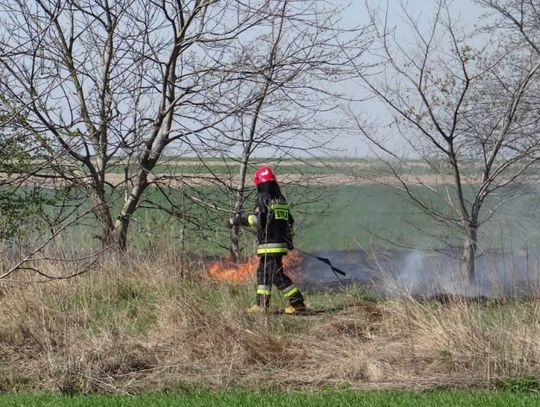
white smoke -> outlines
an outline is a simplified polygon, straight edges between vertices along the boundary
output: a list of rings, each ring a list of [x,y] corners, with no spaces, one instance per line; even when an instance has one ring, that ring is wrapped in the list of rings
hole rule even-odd
[[[382,296],[396,298],[407,296],[427,298],[443,294],[468,297],[511,297],[540,296],[540,252],[524,250],[505,251],[501,250],[486,252],[478,257],[476,263],[476,279],[472,284],[460,269],[459,252],[443,252],[412,250],[396,250],[383,252],[374,256],[362,251],[342,252],[338,251],[319,253],[330,259],[335,266],[347,272],[347,276],[342,278],[333,274],[327,265],[312,259],[306,259],[302,266],[301,283],[307,286],[315,286],[319,288],[333,287],[351,282],[369,289]]]

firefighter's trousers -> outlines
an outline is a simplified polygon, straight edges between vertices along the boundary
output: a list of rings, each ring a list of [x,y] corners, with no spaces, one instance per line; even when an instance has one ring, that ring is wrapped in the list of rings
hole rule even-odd
[[[300,290],[296,287],[292,281],[284,272],[282,262],[283,254],[265,254],[260,256],[259,261],[259,265],[257,271],[257,288],[256,303],[261,306],[268,307],[270,300],[272,285],[275,285],[282,293],[284,297],[288,300],[290,305],[296,308],[304,306],[304,299]]]

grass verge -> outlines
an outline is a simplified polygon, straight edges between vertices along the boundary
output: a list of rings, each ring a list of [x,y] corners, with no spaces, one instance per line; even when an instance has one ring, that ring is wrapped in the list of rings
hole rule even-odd
[[[308,296],[307,302],[323,312],[311,316],[251,315],[245,312],[254,297],[255,281],[237,284],[213,281],[203,272],[195,272],[181,277],[174,262],[161,264],[157,273],[155,262],[128,262],[104,261],[94,270],[74,280],[22,285],[15,280],[0,281],[0,392],[46,391],[71,394],[94,393],[133,394],[179,388],[224,390],[241,388],[255,390],[311,391],[322,389],[369,389],[496,388],[506,383],[506,389],[534,388],[540,374],[539,303],[534,300],[473,302],[456,299],[446,303],[408,299],[376,302],[365,298],[359,288],[337,293],[319,293]],[[276,292],[273,307],[284,306]]]
[[[183,394],[172,394],[162,393],[133,396],[116,396],[98,395],[76,396],[61,396],[48,394],[34,395],[8,395],[0,396],[0,405],[19,406],[60,407],[64,406],[77,407],[105,407],[112,406],[116,407],[127,406],[184,406],[189,407],[235,406],[288,407],[305,406],[316,407],[353,406],[357,407],[396,406],[404,407],[441,406],[476,406],[505,407],[510,405],[514,407],[538,405],[540,398],[539,394],[504,392],[487,392],[481,391],[469,392],[440,390],[427,392],[382,391],[358,392],[347,391],[341,392],[301,393],[227,392],[194,392]]]

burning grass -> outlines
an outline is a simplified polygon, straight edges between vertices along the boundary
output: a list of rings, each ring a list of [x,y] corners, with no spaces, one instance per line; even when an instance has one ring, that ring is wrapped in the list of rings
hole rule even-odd
[[[245,311],[253,299],[254,279],[232,283],[212,279],[202,272],[180,277],[173,267],[156,272],[146,263],[124,265],[113,261],[77,279],[26,285],[2,281],[0,302],[0,391],[46,390],[79,393],[94,392],[129,393],[182,386],[226,389],[236,387],[260,388],[317,389],[330,386],[360,388],[427,388],[439,386],[464,387],[492,387],[505,377],[539,376],[540,345],[539,334],[540,306],[535,302],[437,302],[406,300],[375,302],[363,299],[360,290],[350,289],[341,293],[309,295],[308,300],[312,307],[330,311],[306,317],[291,317],[276,315],[249,315]],[[279,307],[281,299],[273,298],[274,305]]]
[[[224,260],[210,263],[207,267],[207,272],[211,278],[222,281],[237,282],[241,282],[246,281],[254,276],[259,263],[259,259],[258,256],[254,256],[243,262],[233,262],[228,256]],[[292,279],[296,281],[295,275],[298,273],[304,259],[298,251],[291,251],[288,255],[283,258],[283,266],[286,272]]]

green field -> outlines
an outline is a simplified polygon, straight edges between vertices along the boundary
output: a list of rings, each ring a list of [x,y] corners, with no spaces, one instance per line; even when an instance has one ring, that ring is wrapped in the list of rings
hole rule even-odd
[[[374,250],[400,247],[420,249],[429,249],[461,245],[462,232],[436,221],[411,202],[402,190],[377,184],[361,183],[354,185],[281,185],[296,221],[295,245],[307,251],[320,250]],[[151,252],[164,246],[176,246],[189,254],[222,256],[227,254],[229,231],[226,225],[234,199],[234,193],[224,185],[174,188],[162,190],[152,187],[146,191],[129,227],[128,234],[128,247],[139,253]],[[534,184],[503,192],[495,191],[485,205],[482,217],[490,219],[480,230],[480,248],[530,248],[540,246],[540,230],[532,225],[540,223],[540,214],[536,209],[540,188]],[[278,176],[287,174],[354,175],[362,182],[389,172],[383,163],[372,160],[338,159],[322,162],[312,159],[306,163],[296,160],[284,160],[275,166]],[[210,158],[204,165],[192,158],[164,157],[163,162],[153,170],[154,174],[236,174],[238,164]],[[79,225],[74,226],[56,240],[59,245],[63,243],[77,247],[99,246],[95,218],[89,213]],[[452,187],[445,185],[423,187],[415,186],[410,189],[431,207],[456,217],[454,211],[440,197],[453,196]],[[91,208],[85,191],[71,187],[63,204],[78,206],[78,214]],[[411,160],[401,169],[408,175],[434,175],[424,162]],[[109,190],[108,196],[114,219],[124,201],[124,192],[119,188],[115,191]],[[246,254],[252,252],[254,239],[249,231],[245,231],[243,242]],[[245,206],[246,211],[251,210],[255,197],[254,190],[248,181],[249,197]],[[126,163],[113,160],[111,171],[122,173]],[[28,219],[23,231],[33,230],[38,223],[33,219]],[[478,166],[472,165],[464,169],[465,173],[478,173]],[[29,211],[22,205],[20,216],[26,219]],[[49,198],[52,192],[45,190],[45,195]],[[50,218],[56,218],[51,208]]]
[[[283,190],[290,204],[296,223],[295,245],[304,250],[353,250],[358,249],[373,250],[399,247],[431,249],[461,244],[461,232],[435,221],[407,199],[403,192],[386,186],[368,184],[308,187],[296,186],[284,186]],[[153,251],[162,246],[184,247],[186,252],[198,255],[227,255],[229,231],[226,225],[232,203],[225,190],[214,187],[200,187],[181,190],[169,190],[167,198],[154,187],[147,190],[140,208],[136,211],[128,231],[128,247],[139,253]],[[529,188],[526,194],[497,195],[486,203],[485,216],[491,207],[497,209],[480,231],[480,245],[485,248],[530,248],[540,246],[540,230],[532,226],[540,222],[540,213],[535,209],[539,192],[537,188]],[[87,238],[98,233],[93,215],[87,213],[82,222],[71,227],[57,239],[57,244],[65,243],[76,247],[99,246],[99,240]],[[426,189],[415,189],[434,208],[449,210],[436,195]],[[79,192],[77,197],[69,198],[78,208],[78,214],[89,210],[89,201]],[[244,230],[243,244],[247,253],[252,253],[254,237],[248,230]],[[111,197],[114,217],[118,212],[124,196],[116,191]],[[22,227],[23,231],[33,230],[38,223],[28,217],[27,222],[33,227]],[[253,192],[246,203],[245,211],[251,210],[254,199]]]
[[[134,396],[115,396],[99,395],[77,396],[33,395],[8,395],[0,396],[0,406],[11,406],[59,407],[64,406],[77,407],[166,406],[204,407],[225,406],[249,407],[253,406],[266,407],[292,407],[301,406],[318,407],[353,406],[357,407],[396,406],[402,407],[443,406],[455,407],[460,406],[477,407],[475,406],[506,407],[532,406],[540,404],[540,395],[536,393],[528,393],[471,391],[437,391],[423,392],[387,391],[352,392],[354,391],[310,393],[291,393],[233,392],[192,392],[184,394],[149,394]]]

